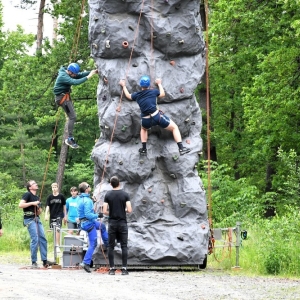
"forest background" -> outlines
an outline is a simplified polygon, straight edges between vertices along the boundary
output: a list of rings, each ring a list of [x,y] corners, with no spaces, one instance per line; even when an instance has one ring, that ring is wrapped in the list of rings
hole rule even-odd
[[[209,157],[207,151],[207,117],[205,99],[207,89],[205,77],[196,91],[203,114],[203,131],[201,135],[204,141],[203,155],[199,157],[198,172],[211,196],[210,211],[213,228],[234,226],[239,220],[248,231],[248,244],[253,247],[247,251],[249,262],[259,262],[256,272],[300,276],[300,202],[299,198],[300,186],[299,150],[300,140],[300,92],[300,21],[299,0],[278,0],[274,1],[252,0],[208,1],[208,31],[203,20],[203,29],[207,44],[209,67],[209,98],[210,104]],[[66,117],[54,103],[53,87],[59,67],[72,61],[79,62],[82,70],[95,68],[94,63],[90,56],[88,36],[88,3],[83,4],[86,14],[80,15],[82,2],[71,0],[19,0],[19,4],[24,10],[42,6],[44,12],[60,20],[56,31],[57,37],[53,41],[40,35],[26,34],[21,26],[13,31],[3,31],[2,6],[0,1],[0,157],[0,210],[4,227],[21,225],[22,213],[17,204],[25,191],[24,186],[29,179],[34,179],[40,184],[42,203],[51,192],[50,184],[57,180]],[[100,132],[96,100],[97,79],[93,78],[83,85],[73,88],[72,96],[77,114],[76,139],[80,146],[79,150],[68,149],[61,192],[68,196],[70,187],[84,181],[93,182],[94,167],[89,155]],[[81,23],[76,52],[73,52],[79,19]],[[204,2],[199,6],[204,19]],[[36,51],[32,54],[27,50],[36,45]],[[7,250],[13,245],[9,243],[3,250]],[[18,244],[27,245],[28,240]],[[207,156],[211,159],[208,165]],[[7,240],[13,240],[10,235]]]

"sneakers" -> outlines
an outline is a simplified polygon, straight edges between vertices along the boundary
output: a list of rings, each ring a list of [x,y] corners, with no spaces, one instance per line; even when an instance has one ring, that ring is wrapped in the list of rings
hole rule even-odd
[[[140,154],[142,155],[146,155],[147,153],[147,149],[140,148],[139,151]]]
[[[179,149],[180,156],[181,155],[183,155],[190,152],[191,150],[191,149],[184,147],[181,149]]]
[[[115,269],[114,268],[110,268],[108,274],[109,275],[115,275]]]
[[[31,268],[32,269],[37,269],[38,267],[37,263],[35,262],[33,262]]]
[[[126,268],[122,268],[122,272],[121,275],[129,275],[128,270]]]
[[[54,263],[47,260],[43,261],[43,267],[46,268],[47,268],[53,265]]]
[[[90,266],[91,265],[85,264],[84,264],[83,268],[87,273],[91,273]]]
[[[61,253],[60,248],[57,244],[56,247],[56,251],[57,255],[59,253]]]
[[[74,138],[72,137],[67,138],[69,139],[65,139],[65,144],[69,145],[70,147],[75,149],[79,148],[78,144],[76,143]]]

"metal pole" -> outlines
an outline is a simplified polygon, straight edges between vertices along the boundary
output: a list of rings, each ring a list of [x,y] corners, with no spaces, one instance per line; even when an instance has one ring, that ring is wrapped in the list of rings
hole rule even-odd
[[[54,222],[52,223],[53,231],[53,236],[54,252],[54,260],[56,264],[57,262],[57,256],[56,241],[56,222]]]
[[[241,229],[240,231],[241,222],[236,222],[236,235],[237,233],[236,242],[236,266],[232,268],[235,269],[240,269],[239,262],[239,255],[240,241],[241,243],[240,239],[240,235]]]

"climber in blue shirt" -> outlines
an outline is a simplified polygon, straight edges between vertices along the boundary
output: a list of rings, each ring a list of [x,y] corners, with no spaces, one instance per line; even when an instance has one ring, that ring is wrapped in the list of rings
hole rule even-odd
[[[148,138],[148,130],[153,126],[159,125],[160,127],[172,132],[174,140],[175,140],[178,146],[180,155],[183,155],[190,152],[191,149],[184,147],[182,143],[182,139],[181,134],[177,125],[167,116],[161,111],[157,107],[157,99],[165,96],[164,90],[162,86],[162,79],[156,79],[155,82],[159,89],[150,89],[150,77],[146,75],[141,77],[140,82],[141,91],[135,92],[131,94],[128,91],[125,80],[120,80],[119,84],[122,86],[125,96],[130,100],[136,101],[140,108],[141,112],[141,129],[140,133],[142,144],[142,148],[139,149],[139,153],[143,155],[147,155],[147,149],[146,145]]]

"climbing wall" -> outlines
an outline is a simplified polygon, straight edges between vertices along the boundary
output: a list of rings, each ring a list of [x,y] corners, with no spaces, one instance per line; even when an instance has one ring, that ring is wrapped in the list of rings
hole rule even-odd
[[[128,217],[129,235],[129,265],[201,265],[206,256],[208,247],[208,225],[205,192],[197,172],[196,167],[202,147],[201,132],[201,113],[194,92],[202,77],[205,70],[205,50],[200,15],[200,1],[186,0],[89,0],[90,15],[89,34],[91,53],[101,75],[97,91],[98,114],[101,134],[92,152],[91,156],[95,164],[94,184],[98,207],[102,205],[105,193],[110,189],[109,178],[115,174],[120,178],[122,187],[130,195],[133,211]],[[177,124],[182,135],[184,146],[191,148],[191,152],[183,156],[179,155],[177,145],[174,141],[171,133],[158,127],[152,128],[149,132],[147,156],[140,156],[138,150],[141,146],[140,137],[140,111],[137,103],[121,97],[122,88],[119,84],[120,79],[126,79],[126,84],[130,93],[139,90],[139,78],[143,75],[149,75],[153,83],[156,78],[161,78],[167,96],[158,100],[159,108]],[[100,250],[94,256],[94,264],[105,263]],[[117,244],[115,258],[117,264],[121,262],[121,249]]]

